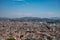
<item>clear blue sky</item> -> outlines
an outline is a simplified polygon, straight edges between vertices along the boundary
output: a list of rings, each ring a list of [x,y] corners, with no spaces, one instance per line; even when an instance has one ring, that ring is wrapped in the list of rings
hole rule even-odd
[[[60,17],[60,0],[0,0],[0,17],[6,17],[13,18],[26,17]]]

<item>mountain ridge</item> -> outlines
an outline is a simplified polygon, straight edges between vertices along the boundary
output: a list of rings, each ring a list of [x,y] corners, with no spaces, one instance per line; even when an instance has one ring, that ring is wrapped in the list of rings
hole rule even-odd
[[[4,18],[0,17],[0,21],[3,21],[1,20],[5,21],[9,20],[10,21],[22,21],[20,22],[29,21],[27,22],[31,21],[36,22],[42,21],[53,22],[60,22],[60,18],[58,17],[47,18],[43,18],[35,17],[27,17],[15,18]]]

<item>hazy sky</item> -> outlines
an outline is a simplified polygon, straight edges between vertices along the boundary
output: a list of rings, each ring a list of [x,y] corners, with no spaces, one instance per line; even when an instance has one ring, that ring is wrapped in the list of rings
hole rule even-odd
[[[15,18],[24,17],[60,17],[60,0],[0,0],[0,17],[5,17],[14,18],[17,17]]]

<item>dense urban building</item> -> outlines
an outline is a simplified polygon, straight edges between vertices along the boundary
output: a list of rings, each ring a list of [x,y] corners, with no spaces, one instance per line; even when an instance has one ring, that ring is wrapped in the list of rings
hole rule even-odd
[[[16,40],[60,40],[60,23],[47,23],[46,21],[44,22],[25,22],[11,21],[0,21],[0,40],[8,40],[10,38],[14,38]]]

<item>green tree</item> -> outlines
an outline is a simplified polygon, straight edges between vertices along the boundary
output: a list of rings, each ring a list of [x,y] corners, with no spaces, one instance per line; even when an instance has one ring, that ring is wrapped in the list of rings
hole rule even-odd
[[[6,40],[16,40],[13,38],[9,38]]]

